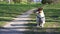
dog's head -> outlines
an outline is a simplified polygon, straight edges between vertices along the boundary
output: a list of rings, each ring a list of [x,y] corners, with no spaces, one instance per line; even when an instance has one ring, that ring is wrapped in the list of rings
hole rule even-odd
[[[44,8],[38,8],[37,10],[40,14],[41,12],[43,9]]]

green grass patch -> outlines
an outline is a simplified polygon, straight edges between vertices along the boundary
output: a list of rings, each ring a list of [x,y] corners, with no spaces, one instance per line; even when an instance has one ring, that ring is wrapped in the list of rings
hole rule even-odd
[[[5,21],[0,21],[0,27],[4,26],[6,23]]]
[[[46,26],[45,27],[51,26],[49,27],[51,27],[55,24],[59,25],[55,27],[57,27],[60,26],[60,17],[59,12],[60,14],[60,9],[44,9],[45,16],[46,20]],[[36,22],[36,15],[34,14],[30,15],[32,16],[33,22]]]
[[[60,27],[60,14],[59,16],[60,12],[60,4],[55,4],[57,5],[52,4],[51,5],[47,5],[43,6],[44,10],[43,8],[45,14],[46,22],[45,27],[49,27],[49,26],[53,28],[54,27],[58,28],[59,25]],[[35,14],[31,14],[31,16],[33,20],[33,22],[36,22],[36,15]],[[41,6],[42,6],[42,5],[41,4]]]
[[[0,17],[0,21],[9,21],[14,20],[10,17]]]
[[[1,16],[0,21],[2,23],[1,21],[9,21],[14,20],[11,18],[17,17],[15,16],[20,15],[25,12],[31,9],[35,8],[41,4],[35,5],[37,4],[2,4],[4,3],[0,4],[0,18]]]

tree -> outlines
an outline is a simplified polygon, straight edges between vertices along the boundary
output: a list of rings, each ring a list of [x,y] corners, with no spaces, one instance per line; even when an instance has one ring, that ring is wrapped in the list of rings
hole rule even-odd
[[[11,0],[3,0],[9,3],[8,4],[12,3],[11,2]]]
[[[47,4],[55,3],[59,3],[60,0],[42,0],[42,4],[44,4],[49,3]]]
[[[54,4],[59,3],[60,3],[60,0],[53,0],[54,2],[52,3],[56,3]]]
[[[13,0],[14,3],[19,3],[23,0]]]
[[[53,3],[53,0],[42,0],[42,4],[46,4],[46,3],[50,4]]]
[[[4,1],[2,0],[0,0],[0,1]]]
[[[8,1],[10,5],[11,0],[8,0]]]
[[[27,2],[33,2],[33,0],[27,0]]]

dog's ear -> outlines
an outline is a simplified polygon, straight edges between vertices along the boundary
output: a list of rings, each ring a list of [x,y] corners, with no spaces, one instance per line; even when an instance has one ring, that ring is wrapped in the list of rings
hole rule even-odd
[[[37,11],[39,11],[43,10],[43,8],[38,8]]]

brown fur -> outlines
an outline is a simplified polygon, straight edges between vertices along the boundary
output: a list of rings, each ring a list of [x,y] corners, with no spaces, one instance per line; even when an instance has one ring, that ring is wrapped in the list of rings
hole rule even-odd
[[[42,9],[43,11],[43,8],[38,8],[37,10],[40,14]]]

